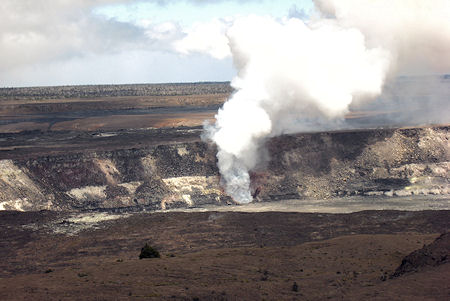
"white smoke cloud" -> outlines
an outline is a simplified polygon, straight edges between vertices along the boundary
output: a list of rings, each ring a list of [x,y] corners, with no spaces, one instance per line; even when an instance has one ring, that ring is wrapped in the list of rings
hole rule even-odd
[[[212,21],[194,24],[191,28],[185,30],[185,37],[173,43],[175,50],[186,55],[194,53],[205,53],[217,59],[223,59],[231,56],[231,54],[226,35],[225,35],[231,24],[231,20],[213,19]]]
[[[340,25],[346,28],[356,28],[362,32],[366,38],[368,47],[380,46],[389,50],[395,57],[393,68],[397,73],[406,74],[441,73],[448,72],[450,65],[450,19],[450,1],[446,0],[377,0],[373,1],[369,0],[315,0],[315,3],[319,8],[323,15],[334,18]]]
[[[331,127],[342,122],[351,104],[380,96],[387,80],[397,74],[442,72],[450,69],[449,58],[450,48],[450,19],[449,0],[441,1],[401,0],[321,0],[316,2],[321,12],[306,23],[298,19],[278,21],[271,18],[254,16],[237,19],[227,33],[231,52],[239,75],[231,82],[236,92],[218,112],[215,124],[206,126],[206,136],[218,145],[218,165],[227,191],[237,202],[246,203],[252,201],[249,172],[259,165],[265,139],[282,133]]]

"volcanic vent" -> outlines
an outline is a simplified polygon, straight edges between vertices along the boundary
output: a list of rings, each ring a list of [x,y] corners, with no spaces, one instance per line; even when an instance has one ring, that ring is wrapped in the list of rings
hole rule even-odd
[[[27,148],[1,154],[7,157],[0,161],[0,205],[3,210],[39,210],[43,209],[60,210],[66,209],[75,210],[97,209],[106,210],[152,210],[199,206],[207,204],[230,204],[234,202],[221,187],[219,170],[216,165],[216,152],[215,147],[199,140],[200,129],[187,141],[176,143],[180,134],[189,137],[190,130],[165,130],[164,137],[172,135],[173,141],[156,143],[160,132],[145,130],[145,138],[157,145],[144,145],[140,148],[129,149],[122,147],[109,150],[90,150],[59,153],[51,154],[34,153]],[[448,126],[437,127],[373,130],[343,131],[285,135],[268,140],[266,144],[271,159],[261,168],[252,172],[252,191],[255,201],[270,201],[288,199],[330,198],[352,196],[383,196],[446,195],[450,194],[448,178],[450,163]]]

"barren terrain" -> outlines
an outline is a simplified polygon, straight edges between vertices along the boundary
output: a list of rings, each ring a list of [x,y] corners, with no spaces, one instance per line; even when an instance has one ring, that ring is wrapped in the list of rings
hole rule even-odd
[[[432,242],[442,233],[449,230],[450,211],[403,212],[399,211],[367,211],[343,215],[288,213],[227,213],[223,212],[110,215],[95,213],[75,214],[43,212],[39,213],[1,213],[1,263],[0,296],[2,300],[32,299],[37,300],[109,300],[113,299],[178,300],[313,300],[335,299],[358,300],[445,300],[449,296],[450,266],[447,262],[437,266],[423,266],[411,273],[389,279],[406,255]],[[147,241],[161,252],[162,258],[138,260],[139,250]],[[449,250],[440,248],[442,253],[449,254]]]
[[[0,100],[0,133],[17,133],[36,130],[43,131],[107,131],[158,127],[199,126],[203,124],[204,120],[212,119],[218,108],[228,97],[230,93],[218,93],[216,94],[193,95],[145,96],[113,97],[103,97],[83,99],[76,98],[39,100],[15,99]]]
[[[450,231],[450,141],[448,124],[433,125],[413,123],[401,128],[392,123],[379,125],[396,111],[376,111],[369,108],[351,112],[346,118],[350,128],[337,131],[292,134],[270,139],[266,144],[271,159],[251,174],[254,203],[240,207],[223,191],[216,163],[216,147],[201,140],[203,121],[214,119],[214,114],[232,91],[228,83],[195,84],[88,86],[0,89],[0,274],[0,300],[244,300],[448,300],[450,293],[449,235],[439,236]],[[139,252],[146,242],[159,250],[162,258],[138,260]],[[350,129],[362,123],[367,124],[367,129]]]

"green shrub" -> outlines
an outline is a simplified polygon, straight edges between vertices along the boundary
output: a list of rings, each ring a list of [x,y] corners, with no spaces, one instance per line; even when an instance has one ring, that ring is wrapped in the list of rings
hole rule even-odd
[[[160,255],[158,251],[152,247],[150,246],[146,243],[144,247],[141,250],[141,252],[139,256],[139,259],[148,258],[160,258]]]

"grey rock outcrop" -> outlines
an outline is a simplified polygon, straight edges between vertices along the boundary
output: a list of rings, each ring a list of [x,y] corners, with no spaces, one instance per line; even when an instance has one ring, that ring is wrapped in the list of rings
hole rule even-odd
[[[217,169],[214,147],[200,141],[157,145],[149,147],[95,151],[83,151],[34,157],[0,160],[0,210],[105,210],[109,209],[126,210],[153,210],[195,206],[203,204],[225,204],[234,202],[224,192],[220,185],[220,176]],[[282,199],[327,198],[354,196],[375,196],[449,195],[450,144],[448,126],[419,128],[351,131],[287,135],[275,138],[267,142],[271,160],[251,174],[252,190],[256,201],[273,201]]]

